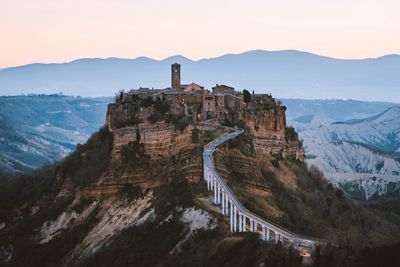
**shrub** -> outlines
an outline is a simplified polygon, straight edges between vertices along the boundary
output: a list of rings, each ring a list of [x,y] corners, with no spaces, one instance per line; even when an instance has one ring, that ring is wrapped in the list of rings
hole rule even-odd
[[[251,95],[249,91],[245,89],[243,91],[243,100],[247,105],[251,100]]]
[[[172,117],[171,121],[174,126],[175,131],[179,130],[179,131],[183,132],[190,123],[190,121],[185,117]]]
[[[170,105],[168,103],[162,102],[160,98],[158,96],[156,100],[154,103],[154,108],[159,112],[162,114],[164,114],[169,111],[170,107]]]
[[[8,175],[4,174],[0,176],[0,217],[5,219],[10,216],[12,217],[12,209],[23,204],[33,203],[42,197],[44,194],[49,193],[55,180],[55,172],[56,168],[55,165],[49,165],[36,170],[30,174],[26,174],[18,173],[14,175]]]
[[[126,196],[129,201],[131,201],[140,197],[142,197],[142,192],[139,186],[134,186],[130,184],[125,184],[123,188],[121,189],[121,193]]]
[[[110,154],[113,146],[113,136],[106,127],[104,127],[90,137],[86,144],[78,144],[76,150],[65,158],[60,164],[59,171],[66,177],[71,177],[71,180],[74,186],[82,186],[94,182],[108,167],[110,158]]]
[[[145,154],[144,144],[137,140],[138,141],[132,141],[125,145],[121,148],[121,154],[123,158],[129,165],[134,167],[135,166],[140,165],[138,164],[149,157]]]
[[[145,107],[149,107],[154,104],[154,102],[151,96],[149,96],[147,97],[142,99],[141,104],[141,106]]]
[[[192,143],[195,143],[196,144],[200,142],[200,131],[196,128],[194,128],[192,132]]]
[[[285,136],[285,138],[286,142],[290,141],[294,141],[298,140],[298,135],[294,128],[292,127],[286,127]]]

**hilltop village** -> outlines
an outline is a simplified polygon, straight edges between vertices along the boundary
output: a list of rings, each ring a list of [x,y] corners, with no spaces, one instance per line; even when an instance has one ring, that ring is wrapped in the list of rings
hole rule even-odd
[[[171,64],[171,87],[164,89],[141,88],[125,92],[121,92],[116,95],[115,103],[109,104],[106,119],[106,124],[110,132],[114,132],[114,142],[120,143],[121,146],[129,142],[137,139],[137,134],[141,135],[141,142],[147,144],[147,153],[152,143],[157,151],[154,156],[161,156],[160,148],[164,148],[159,143],[168,142],[170,135],[166,135],[166,124],[173,125],[175,130],[188,131],[196,130],[205,123],[217,126],[237,126],[246,130],[252,137],[254,146],[256,151],[271,154],[281,154],[285,156],[292,156],[303,159],[304,155],[303,149],[294,130],[286,127],[285,107],[281,105],[280,101],[276,101],[270,94],[257,94],[251,93],[247,90],[237,91],[232,87],[224,84],[217,84],[209,90],[196,83],[181,84],[181,67],[179,63]],[[151,136],[155,131],[159,132],[155,136]]]
[[[241,120],[241,115],[245,108],[264,108],[269,107],[275,109],[277,114],[284,112],[285,108],[277,104],[270,94],[253,94],[245,100],[243,92],[236,91],[233,87],[221,84],[216,84],[211,91],[206,89],[202,86],[195,83],[185,84],[181,84],[181,66],[177,63],[171,65],[171,87],[164,89],[155,89],[143,88],[131,90],[126,93],[122,92],[117,96],[116,103],[109,106],[109,109],[116,108],[120,105],[126,103],[134,103],[139,100],[147,99],[148,103],[152,101],[156,102],[157,100],[168,105],[168,111],[170,115],[180,117],[184,116],[194,122],[199,122],[214,119],[222,123],[232,120]],[[274,120],[273,125],[274,130],[279,130],[278,125],[285,124],[284,120],[280,123]],[[149,120],[151,114],[140,118],[144,121]]]

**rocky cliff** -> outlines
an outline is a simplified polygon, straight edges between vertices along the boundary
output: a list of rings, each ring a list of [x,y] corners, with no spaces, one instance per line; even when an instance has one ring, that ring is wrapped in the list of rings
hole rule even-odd
[[[284,157],[294,157],[303,160],[304,158],[304,152],[303,147],[296,133],[291,129],[287,129],[286,122],[285,107],[275,106],[274,108],[268,109],[248,109],[244,112],[243,119],[245,123],[245,129],[252,137],[255,150],[258,154],[281,155]]]

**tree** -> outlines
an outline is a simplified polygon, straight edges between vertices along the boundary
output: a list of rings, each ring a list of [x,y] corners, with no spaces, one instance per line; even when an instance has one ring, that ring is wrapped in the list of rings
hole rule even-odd
[[[251,95],[249,91],[245,89],[243,91],[244,97],[243,95],[244,99],[243,97],[245,103],[248,104],[251,100]]]

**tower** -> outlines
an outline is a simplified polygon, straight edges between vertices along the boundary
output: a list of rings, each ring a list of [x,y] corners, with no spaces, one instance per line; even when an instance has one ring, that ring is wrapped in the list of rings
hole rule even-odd
[[[180,64],[176,63],[175,63],[171,65],[171,87],[174,89],[180,89],[181,84],[181,80],[180,75],[181,77],[180,68]]]

